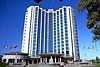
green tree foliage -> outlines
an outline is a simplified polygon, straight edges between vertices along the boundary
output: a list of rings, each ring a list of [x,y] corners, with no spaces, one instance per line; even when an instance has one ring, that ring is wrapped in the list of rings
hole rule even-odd
[[[88,29],[92,29],[92,33],[94,34],[93,37],[93,41],[97,41],[100,40],[100,0],[79,0],[78,3],[78,7],[77,8],[79,12],[85,10],[87,11],[87,27]]]
[[[7,65],[8,64],[2,63],[0,63],[0,67],[6,67]]]
[[[64,58],[64,63],[67,63],[67,58]]]
[[[100,67],[100,63],[94,63],[95,67]]]
[[[96,63],[99,63],[99,59],[100,58],[96,57]]]

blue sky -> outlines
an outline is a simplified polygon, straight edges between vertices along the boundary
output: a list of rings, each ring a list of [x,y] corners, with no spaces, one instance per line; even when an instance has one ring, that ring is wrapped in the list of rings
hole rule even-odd
[[[80,51],[80,55],[82,59],[94,59],[97,55],[100,59],[100,52],[99,54],[100,48],[100,42],[94,43],[92,43],[92,35],[91,30],[87,29],[86,26],[86,11],[85,11],[78,13],[76,7],[77,9],[77,1],[79,0],[64,0],[61,2],[58,0],[43,0],[39,3],[38,4],[33,1],[35,0],[0,0],[0,54],[7,53],[5,52],[20,51],[21,49],[22,36],[23,30],[24,20],[25,12],[28,6],[33,5],[38,5],[43,8],[45,9],[52,8],[56,10],[57,9],[60,7],[68,5],[68,6],[72,6],[73,10],[74,9],[76,16],[77,28],[78,32],[78,36]],[[8,45],[14,45],[17,44],[18,46],[17,48],[13,49],[4,49],[3,46]],[[97,48],[93,49],[82,48],[85,47],[83,46],[87,47],[92,45],[96,45]]]

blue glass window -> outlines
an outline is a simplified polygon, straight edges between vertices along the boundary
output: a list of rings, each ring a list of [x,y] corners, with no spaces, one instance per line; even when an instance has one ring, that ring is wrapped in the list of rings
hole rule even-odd
[[[64,48],[62,48],[62,51],[64,51]]]
[[[66,8],[64,8],[64,13],[66,13]]]
[[[64,41],[61,42],[64,43]]]
[[[40,31],[41,19],[41,10],[39,8],[39,13],[38,18],[39,16],[38,21],[38,35],[37,39],[38,37],[37,42],[38,40],[37,45],[37,54],[41,53],[40,52]]]
[[[49,37],[49,52],[52,52],[53,46],[53,26],[52,22],[53,18],[53,14],[51,13],[49,13],[49,34],[50,32]]]
[[[60,42],[57,43],[60,44]],[[59,46],[59,45],[58,44],[58,46]]]
[[[41,51],[42,49],[41,53],[45,52],[43,51],[45,43],[44,45],[44,11],[42,11],[42,38],[41,43],[42,47],[41,45]]]

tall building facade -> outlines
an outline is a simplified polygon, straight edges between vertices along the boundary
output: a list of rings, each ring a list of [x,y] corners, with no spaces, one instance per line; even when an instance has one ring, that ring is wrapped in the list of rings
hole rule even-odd
[[[22,50],[20,50],[24,53],[28,53],[30,57],[31,56],[37,56],[39,54],[46,54],[50,53],[63,54],[64,57],[68,56],[73,57],[74,57],[74,61],[75,60],[79,59],[79,50],[78,39],[76,25],[75,16],[73,12],[73,9],[69,6],[63,6],[63,7],[58,9],[58,10],[49,9],[46,11],[45,9],[41,8],[38,6],[31,6],[29,7],[28,7],[26,12],[25,15],[25,19],[23,35],[22,46]]]

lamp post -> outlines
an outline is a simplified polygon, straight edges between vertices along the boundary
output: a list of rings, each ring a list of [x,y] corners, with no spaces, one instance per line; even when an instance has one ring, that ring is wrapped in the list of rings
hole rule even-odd
[[[16,51],[15,63],[17,63],[17,53]]]

